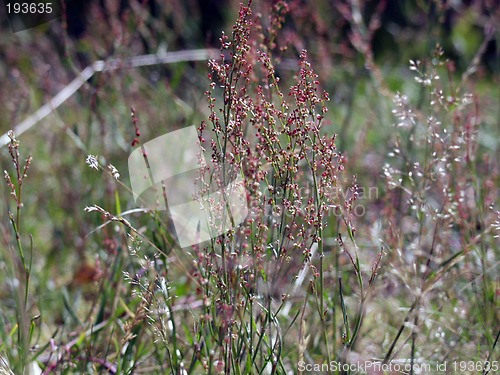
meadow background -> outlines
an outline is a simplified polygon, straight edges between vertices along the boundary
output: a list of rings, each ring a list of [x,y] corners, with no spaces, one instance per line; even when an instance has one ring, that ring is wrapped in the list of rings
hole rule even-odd
[[[201,374],[233,374],[358,373],[355,369],[310,366],[314,364],[396,363],[406,373],[417,374],[424,366],[447,362],[448,371],[463,374],[494,373],[500,357],[499,203],[500,63],[498,46],[500,11],[495,1],[253,1],[250,11],[236,1],[103,1],[67,3],[61,18],[26,31],[11,33],[7,21],[2,18],[0,40],[0,133],[6,133],[46,103],[94,61],[184,51],[186,61],[96,72],[80,89],[50,115],[0,149],[0,164],[6,180],[0,186],[0,373],[12,374]],[[127,159],[133,149],[153,138],[189,125],[220,130],[220,139],[228,148],[206,145],[215,160],[240,167],[247,183],[250,219],[229,234],[188,249],[179,249],[168,213],[137,210],[130,187]],[[200,49],[214,60],[188,61],[194,49]],[[96,156],[97,169],[87,163],[89,155]]]

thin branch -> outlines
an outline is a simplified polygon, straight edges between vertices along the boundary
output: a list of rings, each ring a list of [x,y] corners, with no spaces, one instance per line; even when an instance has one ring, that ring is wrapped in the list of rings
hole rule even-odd
[[[106,61],[100,60],[96,61],[81,71],[76,78],[67,85],[56,95],[34,113],[23,121],[14,127],[14,133],[18,136],[27,131],[54,111],[68,99],[77,91],[97,72],[111,71],[121,69],[134,68],[154,65],[175,63],[189,61],[201,61],[216,58],[220,55],[220,51],[216,49],[198,49],[154,54],[141,55],[123,59],[110,59]],[[0,138],[0,148],[8,144],[11,141],[6,132]]]

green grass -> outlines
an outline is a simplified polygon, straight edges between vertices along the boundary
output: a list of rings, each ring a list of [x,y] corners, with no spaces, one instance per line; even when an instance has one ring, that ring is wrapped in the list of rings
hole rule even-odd
[[[315,368],[301,369],[301,364],[350,364],[377,360],[389,364],[445,363],[458,373],[488,373],[477,366],[499,359],[500,285],[498,274],[500,218],[499,209],[500,166],[498,162],[498,73],[478,64],[478,72],[461,83],[461,71],[450,72],[446,54],[439,56],[440,65],[432,64],[436,46],[425,32],[417,36],[426,42],[405,50],[404,56],[419,53],[423,72],[439,74],[440,79],[425,87],[417,83],[406,61],[382,62],[378,52],[375,67],[369,72],[363,65],[370,57],[353,48],[343,59],[324,36],[316,36],[292,4],[283,26],[297,42],[306,43],[312,68],[319,73],[320,88],[328,88],[331,100],[315,106],[287,95],[290,85],[298,85],[297,70],[280,66],[278,57],[297,59],[300,52],[292,46],[285,53],[272,48],[272,38],[259,45],[254,26],[247,37],[265,50],[276,68],[276,75],[257,61],[253,44],[245,59],[233,61],[234,76],[213,76],[216,115],[220,117],[222,131],[218,139],[223,160],[235,160],[242,165],[255,210],[253,218],[226,235],[183,250],[177,245],[167,211],[138,210],[130,189],[127,161],[135,134],[131,108],[136,112],[141,143],[179,128],[206,121],[208,130],[212,125],[205,91],[211,89],[206,62],[188,62],[98,73],[55,112],[19,137],[19,167],[6,147],[0,149],[2,170],[6,170],[13,184],[0,183],[0,373],[115,374],[267,374],[312,373]],[[112,39],[94,30],[78,45],[67,39],[68,57],[56,55],[44,28],[2,37],[1,45],[21,44],[9,60],[2,61],[2,75],[8,78],[0,91],[5,110],[0,115],[2,131],[13,127],[53,96],[73,77],[74,49],[83,46],[99,56]],[[278,112],[284,103],[303,110],[312,124],[322,124],[321,132],[301,139],[282,132]],[[328,198],[322,194],[322,172],[336,164],[336,184],[346,195],[354,180],[366,194],[346,205],[350,195]],[[291,217],[283,198],[299,201],[303,207],[317,211],[323,202],[340,206],[340,216],[328,211],[320,225],[307,223],[307,215]],[[135,29],[136,17],[123,26],[127,33],[116,49],[116,55],[134,56],[144,52],[137,42],[146,29]],[[249,157],[237,153],[242,138],[228,131],[229,120],[236,119],[238,99],[249,108],[241,125],[249,144]],[[393,97],[398,92],[408,96],[408,107],[416,117],[413,124],[398,128]],[[278,149],[305,138],[309,148],[302,164],[275,154]],[[336,156],[328,160],[319,145],[319,136],[334,136],[337,149],[346,157],[343,165]],[[434,90],[443,90],[444,98],[472,93],[472,103],[431,104]],[[262,125],[261,131],[270,130],[262,155],[256,155],[255,129]],[[256,84],[265,87],[260,100],[276,106],[264,108],[269,117],[258,117]],[[459,38],[472,25],[467,12],[452,38]],[[469,47],[459,64],[472,64],[471,57],[480,47],[481,40]],[[30,58],[34,42],[41,61],[51,66],[50,74]],[[235,78],[251,64],[255,73],[247,83]],[[283,99],[266,86],[279,76]],[[84,162],[88,155],[98,155],[99,170],[92,169]],[[224,82],[236,86],[224,104]],[[148,20],[148,27],[160,34],[170,32]],[[267,191],[274,203],[259,201],[259,192]],[[297,183],[303,196],[298,199],[288,181]],[[323,104],[329,109],[322,120],[315,117]],[[33,160],[24,178],[22,172],[28,154]],[[474,361],[474,368],[460,368],[460,361]],[[116,166],[121,176],[114,179],[108,165]],[[240,38],[248,27],[240,17]],[[251,168],[267,176],[258,181]],[[21,199],[22,206],[12,197],[12,188]],[[300,244],[299,228],[308,233]],[[278,46],[284,32],[276,30]],[[428,124],[430,115],[441,124]],[[293,125],[300,129],[305,125],[298,120]],[[293,230],[277,223],[296,225]],[[269,193],[268,184],[280,193]],[[252,101],[241,94],[244,87]],[[273,141],[271,130],[280,135]],[[253,156],[255,165],[245,164]]]

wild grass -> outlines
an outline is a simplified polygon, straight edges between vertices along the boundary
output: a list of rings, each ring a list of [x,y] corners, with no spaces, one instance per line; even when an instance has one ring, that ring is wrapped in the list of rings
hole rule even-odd
[[[248,3],[228,12],[237,16],[231,30],[220,37],[220,55],[211,61],[108,71],[95,76],[54,114],[19,138],[9,132],[10,142],[1,155],[6,183],[2,185],[0,328],[0,373],[29,374],[156,374],[251,374],[364,373],[436,373],[444,363],[449,373],[494,373],[498,367],[500,327],[499,234],[498,94],[486,80],[498,81],[498,69],[486,73],[482,58],[497,32],[487,29],[465,67],[457,66],[437,42],[425,53],[391,69],[377,61],[374,43],[382,22],[385,1],[373,9],[363,2],[338,2],[334,11],[345,22],[326,36],[323,14],[329,5],[320,1],[316,7],[280,1]],[[133,201],[126,161],[132,150],[157,136],[194,124],[210,170],[200,168],[197,195],[221,189],[237,178],[244,179],[249,213],[245,221],[219,236],[185,249],[179,247],[169,212],[146,209]],[[94,59],[107,58],[107,47],[118,60],[144,53],[143,41],[150,41],[150,48],[164,48],[151,36],[168,34],[167,25],[156,21],[137,1],[133,13],[111,13],[112,34],[104,35],[104,20],[77,44],[63,37],[70,71],[78,72],[75,52],[87,50]],[[23,121],[16,108],[29,113],[60,89],[47,81],[35,89],[30,83],[44,72],[21,67],[10,77],[23,85],[5,104],[11,113],[8,124]],[[54,80],[67,75],[63,59],[50,55]],[[434,29],[426,31],[423,46],[428,45]],[[36,33],[25,38],[49,42]],[[55,24],[52,35],[65,35]],[[226,220],[222,206],[216,220]],[[172,27],[181,35],[184,29],[177,23]],[[41,45],[42,56],[51,50]],[[342,36],[344,25],[351,31]]]

